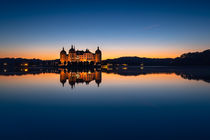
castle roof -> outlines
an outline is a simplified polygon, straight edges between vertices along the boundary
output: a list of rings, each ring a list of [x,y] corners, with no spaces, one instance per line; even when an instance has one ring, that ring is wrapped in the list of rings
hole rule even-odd
[[[83,55],[84,53],[84,51],[81,51],[77,50],[76,53],[78,55]]]
[[[90,49],[86,49],[85,53],[92,53],[88,50]]]

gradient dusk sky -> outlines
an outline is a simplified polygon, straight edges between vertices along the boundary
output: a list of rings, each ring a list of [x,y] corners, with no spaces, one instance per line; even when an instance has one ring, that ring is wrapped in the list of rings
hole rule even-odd
[[[84,49],[89,48],[93,53],[99,45],[103,53],[103,59],[112,58],[123,56],[133,56],[157,58],[170,57],[176,57],[186,52],[195,51],[202,51],[206,49],[210,49],[210,1],[198,0],[197,1],[191,0],[126,0],[55,0],[0,0],[0,57],[18,57],[29,58],[52,59],[59,58],[59,53],[64,45],[67,52],[70,48],[71,44],[75,44],[77,49]]]

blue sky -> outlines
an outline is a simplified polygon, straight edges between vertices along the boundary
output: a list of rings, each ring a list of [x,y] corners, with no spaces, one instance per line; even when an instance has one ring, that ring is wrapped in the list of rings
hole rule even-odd
[[[137,1],[131,0],[104,0],[99,1],[87,0],[71,0],[67,1],[57,0],[27,0],[6,0],[1,2],[0,7],[0,57],[18,57],[50,59],[58,58],[60,49],[64,46],[68,50],[71,44],[75,44],[78,49],[83,49],[88,48],[94,52],[97,46],[101,46],[104,59],[123,56],[158,57],[175,57],[185,52],[192,51],[200,51],[210,48],[210,2],[201,0],[197,1],[189,0],[142,0]]]

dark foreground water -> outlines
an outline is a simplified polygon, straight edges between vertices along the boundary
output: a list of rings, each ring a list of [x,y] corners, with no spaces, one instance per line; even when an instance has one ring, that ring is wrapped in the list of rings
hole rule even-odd
[[[129,140],[150,139],[159,140],[168,139],[166,140],[181,139],[190,140],[194,139],[201,140],[210,140],[210,68],[198,68],[152,67],[143,69],[137,68],[104,71],[74,72],[62,70],[39,70],[33,71],[29,69],[23,69],[17,72],[11,72],[5,69],[1,71],[0,76],[0,139],[3,140],[11,139],[30,140],[34,139],[39,140],[55,139],[62,140],[68,139],[76,140],[80,139],[85,140],[89,139],[106,140],[126,139]]]

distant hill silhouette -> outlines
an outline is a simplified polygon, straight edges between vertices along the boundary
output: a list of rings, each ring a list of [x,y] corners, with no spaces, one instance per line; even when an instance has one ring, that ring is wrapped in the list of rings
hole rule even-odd
[[[132,57],[121,57],[119,58],[113,59],[109,59],[102,61],[102,64],[127,64],[131,66],[140,65],[142,64],[150,66],[168,65],[170,65],[172,63],[173,59],[169,58],[165,59],[156,59],[148,58]]]
[[[181,55],[181,56],[174,59],[172,64],[175,65],[210,65],[210,49],[209,49],[207,50],[206,50],[202,52],[186,53]]]
[[[132,57],[122,57],[114,59],[109,59],[102,61],[102,64],[114,64],[112,65],[121,64],[126,64],[132,66],[144,64],[144,66],[175,66],[182,65],[180,66],[187,65],[210,65],[210,50],[206,50],[202,52],[186,53],[181,55],[181,56],[174,59],[170,58],[161,59],[157,58],[150,58]]]

